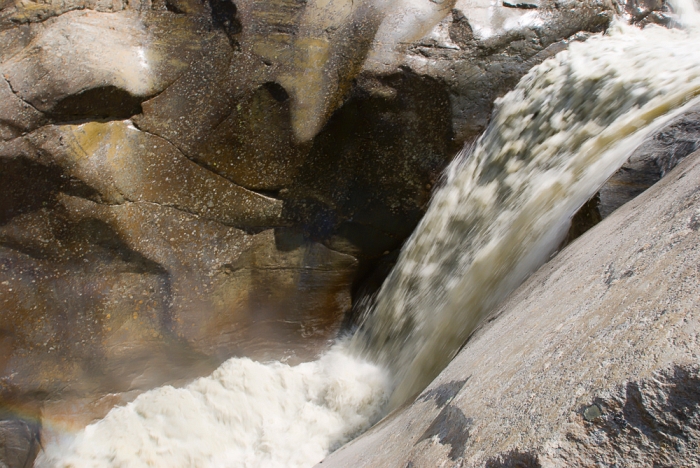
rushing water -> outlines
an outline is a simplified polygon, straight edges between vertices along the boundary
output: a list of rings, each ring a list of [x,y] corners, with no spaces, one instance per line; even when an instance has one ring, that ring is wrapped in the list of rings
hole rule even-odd
[[[533,270],[546,261],[559,243],[574,212],[603,184],[643,139],[695,101],[700,92],[700,52],[697,16],[690,0],[679,0],[676,4],[688,26],[684,31],[650,27],[641,30],[617,23],[607,34],[578,43],[532,70],[511,92],[498,101],[492,123],[473,149],[465,149],[446,172],[445,186],[436,193],[428,212],[404,248],[397,264],[378,295],[377,302],[353,337],[337,345],[317,361],[292,367],[279,363],[263,364],[240,358],[230,359],[211,375],[178,390],[168,386],[149,391],[79,433],[49,442],[37,462],[39,466],[109,467],[312,466],[333,449],[365,429],[387,411],[422,389],[449,361],[480,320]]]

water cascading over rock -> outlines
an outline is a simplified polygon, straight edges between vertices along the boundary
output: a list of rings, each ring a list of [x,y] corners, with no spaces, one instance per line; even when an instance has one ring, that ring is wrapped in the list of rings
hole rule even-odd
[[[318,361],[291,367],[281,363],[261,364],[245,359],[231,359],[211,375],[178,390],[167,386],[146,393],[77,434],[62,435],[46,443],[39,466],[309,466],[422,389],[449,361],[481,319],[531,272],[547,260],[562,239],[570,217],[626,159],[631,151],[647,136],[689,106],[696,104],[700,89],[700,54],[697,50],[698,31],[695,12],[684,3],[687,28],[670,30],[652,26],[643,30],[617,23],[606,35],[590,38],[534,68],[511,93],[499,100],[491,125],[472,149],[467,148],[446,172],[444,187],[435,195],[427,214],[403,250],[398,263],[354,336],[341,342]]]

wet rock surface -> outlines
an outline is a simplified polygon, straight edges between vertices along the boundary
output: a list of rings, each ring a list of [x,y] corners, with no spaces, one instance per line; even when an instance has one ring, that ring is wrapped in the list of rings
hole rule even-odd
[[[697,389],[699,366],[697,351],[700,322],[697,313],[700,289],[697,245],[700,234],[700,153],[695,152],[666,175],[661,181],[582,236],[534,274],[475,332],[454,360],[415,401],[394,412],[368,432],[331,455],[320,466],[426,467],[431,466],[547,467],[572,466],[696,466],[700,461],[697,448],[700,441],[700,395]],[[461,433],[455,426],[441,432],[442,420],[460,421]],[[438,401],[440,394],[454,395]]]
[[[377,285],[397,251],[421,217],[442,170],[464,142],[474,139],[487,124],[494,98],[506,92],[531,67],[589,33],[603,30],[619,5],[600,0],[580,2],[539,1],[536,8],[515,8],[480,0],[398,2],[381,8],[369,1],[307,2],[303,1],[71,0],[62,2],[0,1],[0,338],[0,405],[15,409],[15,401],[42,401],[45,418],[66,419],[65,401],[84,407],[86,415],[98,415],[142,390],[166,382],[176,383],[208,372],[227,357],[244,354],[260,358],[310,359],[335,336],[366,276]]]
[[[5,419],[0,421],[0,466],[4,468],[29,468],[33,466],[33,462],[40,448],[39,439],[39,429],[36,423],[32,423],[19,419]]]

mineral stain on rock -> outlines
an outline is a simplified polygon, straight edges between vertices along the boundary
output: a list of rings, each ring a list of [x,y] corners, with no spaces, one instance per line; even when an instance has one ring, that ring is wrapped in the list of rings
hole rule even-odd
[[[588,421],[593,421],[601,416],[602,414],[600,407],[594,404],[587,407],[583,410],[583,417]]]

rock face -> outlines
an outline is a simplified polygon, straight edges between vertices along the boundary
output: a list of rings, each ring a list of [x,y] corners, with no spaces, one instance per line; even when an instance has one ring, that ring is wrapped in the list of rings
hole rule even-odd
[[[514,8],[484,0],[376,2],[372,1],[230,0],[69,0],[60,2],[0,1],[0,338],[0,406],[13,407],[41,401],[45,418],[61,419],[66,401],[85,406],[85,414],[100,414],[121,397],[103,399],[104,394],[137,392],[161,383],[201,375],[234,354],[266,358],[309,359],[334,336],[351,307],[353,292],[378,263],[386,264],[420,219],[441,171],[465,141],[475,138],[487,123],[494,98],[508,90],[530,67],[586,34],[604,29],[619,5],[604,0],[537,2],[538,8]]]
[[[495,467],[634,466],[696,466],[700,461],[700,409],[698,345],[700,282],[700,251],[700,152],[694,153],[649,190],[621,208],[561,252],[520,287],[470,339],[455,359],[415,401],[394,412],[370,431],[331,455],[320,466],[426,467],[431,466]]]
[[[5,468],[32,468],[34,460],[40,448],[39,429],[39,425],[35,422],[31,422],[16,418],[11,418],[7,419],[0,419],[0,467]]]

